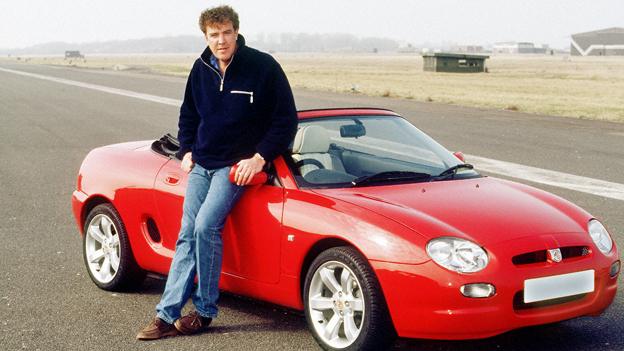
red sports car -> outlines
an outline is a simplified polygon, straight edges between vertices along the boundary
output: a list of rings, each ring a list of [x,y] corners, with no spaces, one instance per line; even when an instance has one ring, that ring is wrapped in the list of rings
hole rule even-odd
[[[374,349],[386,346],[396,335],[409,338],[468,339],[492,336],[516,328],[559,321],[586,315],[600,315],[615,298],[620,262],[616,245],[603,225],[595,217],[575,205],[552,194],[514,182],[480,175],[457,153],[450,152],[394,112],[381,109],[330,109],[299,112],[299,128],[290,152],[277,158],[266,170],[267,182],[250,186],[227,220],[223,235],[224,251],[220,289],[304,311],[310,328],[318,343],[327,350]],[[72,201],[73,211],[84,241],[84,260],[93,282],[102,289],[113,290],[138,285],[147,271],[167,275],[178,234],[187,177],[174,155],[178,148],[176,139],[168,135],[158,140],[123,143],[92,150],[82,163]]]

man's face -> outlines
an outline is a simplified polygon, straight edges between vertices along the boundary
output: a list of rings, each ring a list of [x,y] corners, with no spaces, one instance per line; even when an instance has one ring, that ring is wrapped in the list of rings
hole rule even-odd
[[[206,37],[209,48],[217,59],[223,63],[227,63],[231,60],[236,48],[236,42],[238,31],[233,28],[233,24],[229,21],[221,24],[206,25]]]

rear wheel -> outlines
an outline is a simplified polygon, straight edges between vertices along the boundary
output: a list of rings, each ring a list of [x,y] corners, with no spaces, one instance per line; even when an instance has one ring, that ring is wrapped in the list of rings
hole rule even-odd
[[[93,282],[99,287],[105,290],[123,290],[138,286],[146,276],[145,271],[139,268],[134,259],[126,231],[118,213],[111,204],[100,204],[92,209],[85,222],[83,244],[83,257],[88,272]]]
[[[350,247],[335,247],[322,252],[313,262],[307,274],[304,289],[304,301],[306,318],[316,340],[325,350],[379,350],[388,348],[394,340],[396,336],[381,289],[374,273],[363,256],[356,250]]]

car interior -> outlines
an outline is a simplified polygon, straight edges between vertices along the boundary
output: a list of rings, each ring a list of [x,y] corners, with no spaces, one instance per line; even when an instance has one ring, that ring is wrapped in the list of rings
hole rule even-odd
[[[305,187],[330,187],[343,185],[351,182],[360,177],[388,171],[404,171],[437,174],[440,168],[445,169],[444,165],[428,151],[415,145],[398,145],[389,140],[368,135],[364,124],[357,117],[350,120],[342,120],[340,126],[333,126],[329,129],[317,124],[309,123],[301,123],[292,145],[291,162],[288,162],[299,185]]]
[[[304,125],[298,130],[293,143],[292,152],[291,156],[294,162],[294,167],[307,183],[339,183],[350,182],[357,177],[346,172],[342,159],[342,153],[344,150],[331,143],[326,129],[320,126],[312,125]]]

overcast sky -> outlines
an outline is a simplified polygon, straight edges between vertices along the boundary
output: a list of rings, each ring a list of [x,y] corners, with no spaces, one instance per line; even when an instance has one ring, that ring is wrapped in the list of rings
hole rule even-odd
[[[200,35],[197,25],[198,15],[204,8],[226,3],[234,7],[241,19],[241,33],[253,37],[259,33],[301,32],[316,33],[349,33],[362,37],[370,36],[385,37],[412,44],[451,42],[459,44],[483,44],[501,41],[529,41],[549,44],[553,47],[569,47],[569,34],[611,27],[624,27],[624,0],[411,0],[352,0],[346,1],[332,0],[222,1],[192,0],[1,0],[0,23],[0,48],[18,48],[54,41],[77,43],[98,41],[193,34]]]

